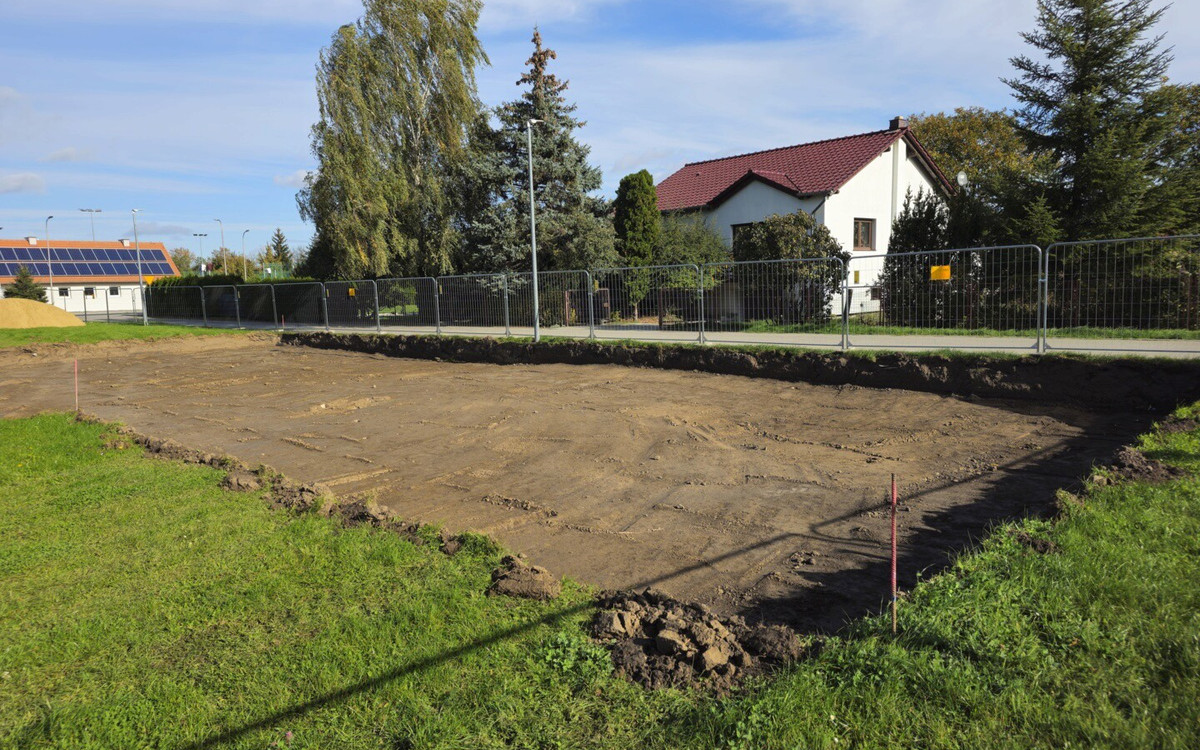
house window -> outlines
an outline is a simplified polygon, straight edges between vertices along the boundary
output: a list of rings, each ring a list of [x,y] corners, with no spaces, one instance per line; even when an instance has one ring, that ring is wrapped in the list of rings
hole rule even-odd
[[[859,251],[871,251],[875,250],[875,219],[854,219],[854,250]]]
[[[90,297],[95,298],[95,287],[84,287],[83,293],[86,297]]]
[[[749,237],[750,230],[755,225],[752,223],[743,223],[731,225],[732,241],[733,247],[738,247],[740,243]]]
[[[58,291],[60,297],[68,297],[70,294],[70,288],[60,287],[59,286]]]
[[[109,296],[119,296],[120,292],[120,288],[116,286],[112,286],[114,287],[109,287],[108,294],[109,292]]]

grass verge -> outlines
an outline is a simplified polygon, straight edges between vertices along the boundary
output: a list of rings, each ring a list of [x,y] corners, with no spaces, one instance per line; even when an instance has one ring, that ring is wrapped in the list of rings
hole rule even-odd
[[[87,344],[115,340],[153,340],[184,336],[198,336],[242,334],[249,332],[233,329],[189,327],[155,324],[144,326],[138,323],[100,323],[96,322],[80,327],[58,328],[0,329],[0,348],[9,348],[41,343],[62,343]]]
[[[725,700],[671,691],[649,693],[612,676],[605,653],[582,634],[591,601],[589,592],[568,582],[563,599],[546,605],[484,596],[499,550],[478,537],[454,558],[373,529],[343,529],[328,519],[269,510],[257,497],[221,491],[217,470],[147,459],[139,449],[102,449],[105,428],[54,415],[0,424],[0,747],[130,747],[571,748],[1097,747],[1194,747],[1200,739],[1200,594],[1193,582],[1200,556],[1200,482],[1195,476],[1163,485],[1126,484],[1092,489],[1055,524],[1033,520],[998,529],[975,551],[915,589],[901,608],[901,636],[893,638],[886,618],[865,619],[826,643],[815,657]],[[1142,447],[1152,456],[1200,472],[1200,430],[1147,436]],[[1059,551],[1041,555],[1017,540],[1015,530],[1054,542]]]

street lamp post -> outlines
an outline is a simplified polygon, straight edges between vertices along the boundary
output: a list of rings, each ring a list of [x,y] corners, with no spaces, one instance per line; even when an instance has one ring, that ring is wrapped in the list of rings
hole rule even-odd
[[[527,132],[528,165],[529,173],[530,209],[531,234],[533,315],[534,342],[540,342],[540,312],[538,294],[538,279],[537,256],[536,229],[534,190],[532,138],[532,126],[544,121],[537,119],[529,119],[526,124]]]
[[[55,217],[52,215],[45,218],[45,229],[44,233],[46,240],[46,252],[49,280],[49,285],[50,303],[56,306],[53,281],[53,270],[51,250],[50,244],[51,244],[48,227],[49,221]]]
[[[222,220],[218,218],[219,219],[214,219],[220,226],[221,247],[223,270],[223,274],[228,274],[227,263],[227,256],[223,231],[223,224]]]
[[[204,261],[203,252],[203,238],[208,235],[205,233],[193,233],[192,237],[193,236],[199,238],[199,256],[202,264],[207,265]]]
[[[245,236],[251,230],[247,229],[243,231],[241,238],[243,265],[243,280],[246,280],[248,275],[247,266],[245,244]]]
[[[94,215],[103,211],[101,209],[81,208],[80,211],[90,214],[89,215],[91,226],[91,230],[93,243],[96,241],[94,223]]]
[[[136,221],[136,214],[142,210],[136,208],[131,210],[135,242],[135,250],[137,262],[139,282],[139,290],[142,310],[143,326],[148,325],[148,317],[146,307],[145,289],[142,265],[142,257],[140,253],[140,245]]]

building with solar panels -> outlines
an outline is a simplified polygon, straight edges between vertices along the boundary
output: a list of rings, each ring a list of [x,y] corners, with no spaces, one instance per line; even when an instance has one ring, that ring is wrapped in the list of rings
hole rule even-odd
[[[139,256],[142,277],[147,284],[157,278],[180,275],[162,243],[142,242],[136,246],[130,239],[111,242],[53,240],[50,244],[34,236],[20,239],[0,239],[0,285],[11,284],[21,266],[25,266],[39,284],[47,285],[47,301],[67,311],[82,315],[140,312],[139,279]]]

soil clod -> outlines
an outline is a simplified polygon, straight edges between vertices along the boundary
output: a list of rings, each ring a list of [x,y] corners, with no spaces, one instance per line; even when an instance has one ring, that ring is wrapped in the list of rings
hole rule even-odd
[[[492,583],[487,592],[490,595],[503,595],[544,601],[558,597],[561,592],[561,583],[546,569],[536,565],[530,566],[518,558],[510,555],[502,559],[501,566],[492,572]]]

